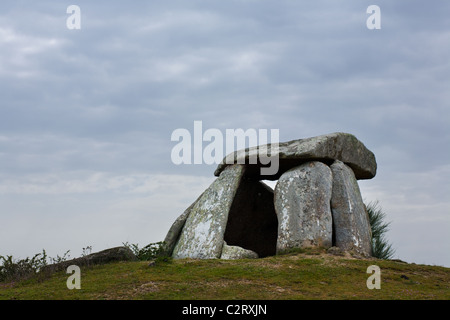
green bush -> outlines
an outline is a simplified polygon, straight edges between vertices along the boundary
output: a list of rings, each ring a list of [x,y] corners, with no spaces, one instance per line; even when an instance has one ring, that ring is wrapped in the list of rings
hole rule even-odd
[[[167,261],[169,260],[165,252],[164,242],[151,243],[147,245],[140,249],[138,244],[130,244],[127,242],[122,244],[128,248],[137,256],[138,260],[145,261],[156,260],[163,261]]]
[[[68,251],[62,256],[57,255],[57,258],[48,257],[45,250],[42,250],[42,253],[35,254],[32,258],[28,257],[24,259],[14,259],[12,255],[2,256],[0,254],[0,282],[7,282],[20,281],[25,280],[35,275],[39,274],[42,269],[50,264],[54,264],[66,261],[67,260],[69,251]]]
[[[29,277],[38,273],[42,267],[47,266],[47,255],[44,249],[43,252],[35,255],[31,258],[16,260],[11,255],[5,256],[0,256],[0,282],[13,281],[17,281],[25,279]]]
[[[368,214],[371,227],[372,235],[372,255],[377,258],[386,260],[390,259],[394,256],[395,252],[391,244],[389,244],[385,237],[385,234],[389,229],[390,222],[387,223],[385,222],[386,214],[381,208],[378,201],[367,203],[366,207]]]

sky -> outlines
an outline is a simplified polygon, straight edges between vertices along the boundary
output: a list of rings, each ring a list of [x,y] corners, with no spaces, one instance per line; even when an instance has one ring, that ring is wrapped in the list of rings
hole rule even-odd
[[[375,154],[379,168],[374,179],[358,181],[365,202],[378,201],[391,225],[386,237],[396,251],[395,258],[409,262],[450,267],[450,37],[450,3],[444,0],[420,1],[355,0],[351,1],[237,0],[96,1],[2,0],[0,4],[0,254],[23,258],[45,250],[52,258],[70,250],[70,257],[78,257],[87,245],[97,251],[129,243],[143,245],[163,240],[172,223],[214,180],[215,164],[174,164],[171,157],[173,131],[182,127],[193,133],[194,121],[202,121],[203,129],[279,129],[280,142],[336,132],[352,133]],[[379,5],[381,29],[369,29],[365,23],[372,14],[365,12],[370,5]],[[69,29],[67,8],[74,4],[80,7],[80,29]]]

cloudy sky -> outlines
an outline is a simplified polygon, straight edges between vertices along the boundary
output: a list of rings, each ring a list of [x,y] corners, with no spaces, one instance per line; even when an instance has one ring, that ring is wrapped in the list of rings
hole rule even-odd
[[[98,251],[128,242],[143,245],[162,240],[174,220],[214,179],[215,165],[174,165],[171,160],[171,134],[177,127],[193,131],[194,120],[202,121],[204,129],[279,129],[281,142],[339,131],[352,133],[376,154],[379,171],[374,179],[359,182],[365,201],[378,201],[392,223],[387,237],[396,250],[396,258],[411,262],[450,266],[450,26],[448,1],[355,1],[234,0],[100,1],[2,0],[0,4],[0,255],[30,256],[45,249],[51,257],[70,250],[71,257],[79,256],[86,245]],[[81,10],[81,30],[71,30],[66,27],[67,6],[77,4]],[[377,4],[381,10],[381,30],[369,30],[366,25],[368,5]]]

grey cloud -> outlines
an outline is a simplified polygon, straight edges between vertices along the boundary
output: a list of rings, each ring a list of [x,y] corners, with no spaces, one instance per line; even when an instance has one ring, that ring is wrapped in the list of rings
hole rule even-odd
[[[131,3],[80,0],[76,3],[82,8],[82,30],[68,31],[65,25],[67,3],[48,1],[1,1],[0,21],[0,176],[16,181],[26,181],[33,174],[65,176],[67,172],[104,172],[120,176],[139,173],[211,176],[215,166],[175,166],[170,162],[171,132],[178,128],[192,129],[194,120],[202,120],[205,129],[250,128],[279,128],[281,141],[339,131],[352,132],[376,154],[379,166],[377,178],[362,184],[370,197],[377,198],[398,216],[401,210],[388,195],[396,194],[403,199],[402,205],[413,204],[415,217],[437,200],[444,202],[432,216],[438,221],[447,215],[448,202],[441,200],[444,181],[438,179],[423,189],[417,181],[418,175],[448,178],[449,110],[449,36],[448,3],[440,0],[432,4],[419,1],[378,1],[382,11],[382,30],[370,31],[365,26],[367,1],[321,1],[311,2],[289,1],[135,1]],[[49,198],[23,196],[20,201],[41,201],[34,214],[38,215],[51,208],[43,205]],[[399,227],[393,235],[399,242],[404,233]],[[90,196],[83,197],[83,208],[88,208]],[[11,199],[7,207],[15,211]],[[177,211],[181,206],[164,209]],[[31,214],[31,204],[24,215]],[[180,191],[173,199],[183,197]],[[124,200],[123,207],[132,203]]]

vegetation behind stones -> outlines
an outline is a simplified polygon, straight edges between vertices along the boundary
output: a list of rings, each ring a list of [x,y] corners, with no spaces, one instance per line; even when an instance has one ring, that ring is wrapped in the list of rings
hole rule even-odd
[[[388,259],[392,259],[395,253],[395,251],[392,246],[387,240],[385,236],[386,233],[389,229],[390,222],[385,222],[386,214],[380,206],[378,201],[374,201],[367,204],[366,207],[369,217],[369,221],[371,226],[372,236],[372,253],[373,257],[386,260]]]

